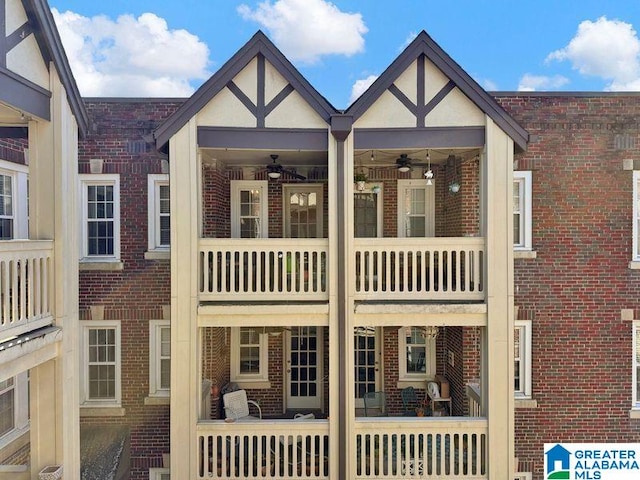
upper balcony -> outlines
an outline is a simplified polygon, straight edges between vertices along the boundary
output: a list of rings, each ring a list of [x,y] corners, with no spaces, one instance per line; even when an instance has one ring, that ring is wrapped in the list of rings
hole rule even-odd
[[[353,202],[347,208],[353,209],[354,234],[348,241],[352,249],[344,268],[352,267],[352,286],[355,301],[484,302],[486,266],[485,238],[480,236],[480,214],[479,151],[449,151],[432,150],[408,153],[374,151],[356,152],[354,162]],[[203,150],[201,172],[202,183],[201,232],[198,247],[198,289],[200,302],[292,302],[326,302],[329,298],[329,237],[329,218],[342,216],[331,202],[327,152],[278,152],[275,159],[266,152],[227,152]]]
[[[51,291],[53,274],[52,262],[53,256],[53,241],[39,240],[12,240],[0,242],[0,340],[12,338],[52,323],[53,319]]]

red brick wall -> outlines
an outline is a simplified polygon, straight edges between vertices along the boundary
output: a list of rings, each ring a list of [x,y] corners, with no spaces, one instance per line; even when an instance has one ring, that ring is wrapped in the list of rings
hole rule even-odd
[[[91,120],[91,127],[87,136],[79,145],[79,173],[89,173],[89,159],[100,158],[104,160],[103,173],[120,173],[121,254],[124,270],[118,272],[96,271],[80,271],[80,319],[90,319],[89,307],[93,305],[105,305],[105,319],[121,320],[122,366],[122,406],[126,412],[125,417],[111,417],[81,418],[81,424],[124,424],[131,428],[131,479],[148,479],[148,467],[162,465],[162,453],[169,453],[169,406],[144,406],[144,399],[149,393],[149,319],[162,319],[162,306],[170,304],[170,266],[168,261],[145,260],[144,253],[147,249],[147,174],[161,173],[161,160],[166,157],[157,153],[154,144],[145,142],[155,127],[178,107],[180,101],[85,100]]]
[[[515,302],[533,322],[533,397],[538,403],[537,409],[516,409],[516,454],[521,460],[533,462],[537,478],[542,478],[543,442],[636,442],[640,433],[640,420],[628,418],[631,405],[632,322],[620,320],[622,308],[640,309],[640,271],[627,268],[632,252],[632,172],[622,170],[622,158],[639,160],[640,132],[638,121],[640,99],[639,95],[561,96],[524,94],[498,98],[499,103],[532,135],[527,152],[516,155],[516,169],[528,169],[533,171],[533,246],[538,258],[515,260]],[[636,147],[627,150],[615,149],[615,135],[628,135]]]

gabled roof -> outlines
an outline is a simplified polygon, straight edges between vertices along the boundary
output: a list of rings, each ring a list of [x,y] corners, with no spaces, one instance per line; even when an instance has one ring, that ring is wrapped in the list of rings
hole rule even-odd
[[[259,31],[234,55],[170,117],[155,131],[157,149],[162,149],[173,135],[181,128],[230,82],[256,55],[262,54],[320,116],[329,124],[331,114],[337,113],[336,109],[323,97],[311,85],[266,36],[262,31]]]
[[[511,137],[520,149],[525,150],[528,139],[528,133],[478,84],[423,30],[370,87],[367,91],[352,104],[345,112],[353,116],[354,122],[370,108],[375,102],[394,82],[420,55],[424,55],[435,65],[480,109]]]
[[[35,37],[46,62],[52,61],[65,88],[68,100],[79,129],[80,135],[83,136],[87,133],[89,119],[73,75],[51,12],[46,0],[22,0],[22,4],[30,23],[33,27]]]

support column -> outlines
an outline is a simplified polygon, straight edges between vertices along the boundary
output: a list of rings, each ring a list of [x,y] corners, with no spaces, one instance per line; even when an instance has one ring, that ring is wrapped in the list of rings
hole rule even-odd
[[[350,320],[353,310],[353,297],[349,295],[349,277],[351,257],[350,250],[353,226],[352,218],[353,214],[352,203],[349,199],[353,176],[352,143],[347,141],[350,135],[352,126],[352,116],[336,115],[331,118],[331,132],[336,141],[336,179],[337,200],[335,211],[337,215],[337,258],[331,263],[337,266],[336,290],[337,342],[330,345],[338,347],[337,369],[338,384],[331,384],[339,390],[339,404],[337,410],[338,423],[337,437],[331,436],[332,449],[338,456],[338,479],[354,478],[354,470],[353,427],[354,419],[353,396],[353,367],[349,368],[353,363],[353,331]]]
[[[196,122],[192,118],[170,141],[170,207],[172,212],[171,247],[171,411],[170,419],[171,443],[170,459],[172,478],[196,478],[197,453],[196,428],[200,395],[199,367],[198,363],[197,294],[198,222],[200,209],[199,200]]]
[[[39,471],[46,466],[58,464],[56,451],[57,425],[57,413],[60,409],[57,394],[59,379],[57,372],[56,360],[50,360],[30,370],[30,408],[31,416],[30,420],[31,464],[31,478],[36,479]],[[70,471],[69,478],[78,478],[73,476]]]
[[[31,386],[32,398],[32,431],[31,462],[32,478],[37,478],[38,471],[46,465],[63,464],[65,478],[79,478],[80,470],[79,407],[78,298],[78,215],[77,200],[78,178],[78,129],[63,86],[54,68],[51,68],[51,120],[47,122],[36,120],[29,122],[30,196],[29,234],[31,239],[55,239],[52,265],[53,279],[49,284],[52,310],[55,325],[63,329],[55,362],[48,362],[32,370]],[[53,425],[47,415],[53,415]],[[46,416],[40,421],[40,414]],[[55,454],[51,458],[51,448]]]
[[[487,115],[485,170],[483,188],[486,193],[485,214],[486,222],[487,276],[487,302],[488,322],[483,349],[486,354],[486,382],[482,385],[486,392],[486,407],[488,422],[488,477],[492,480],[506,480],[511,479],[514,471],[514,396],[513,385],[514,363],[513,330],[514,326],[513,265],[513,246],[512,242],[513,214],[511,206],[513,179],[513,140],[494,124]]]

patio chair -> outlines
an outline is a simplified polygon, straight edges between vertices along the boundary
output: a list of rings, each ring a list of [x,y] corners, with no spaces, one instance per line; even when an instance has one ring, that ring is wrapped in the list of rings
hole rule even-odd
[[[366,392],[363,397],[364,404],[365,416],[368,417],[387,416],[386,407],[386,397],[385,392],[381,391],[375,392]]]
[[[403,416],[416,416],[417,414],[416,409],[423,406],[418,400],[414,387],[411,386],[401,389],[401,396],[403,407]]]
[[[223,400],[226,419],[227,417],[236,421],[262,420],[262,415],[261,408],[257,402],[247,399],[246,390],[237,390],[223,395]],[[249,410],[249,404],[254,405],[258,411],[258,417],[251,416]]]

